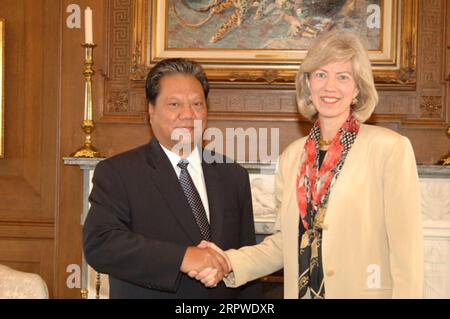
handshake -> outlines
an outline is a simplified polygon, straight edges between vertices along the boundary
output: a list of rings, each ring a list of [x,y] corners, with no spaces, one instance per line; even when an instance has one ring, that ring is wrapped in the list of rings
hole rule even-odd
[[[183,273],[186,273],[189,277],[194,278],[202,282],[207,287],[216,287],[220,281],[232,271],[232,267],[230,262],[224,251],[213,243],[204,240],[196,247],[192,246],[188,247],[181,266],[180,269]]]

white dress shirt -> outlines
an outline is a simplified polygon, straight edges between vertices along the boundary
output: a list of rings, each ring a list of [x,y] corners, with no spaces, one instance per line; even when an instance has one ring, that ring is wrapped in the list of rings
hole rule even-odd
[[[196,188],[200,196],[203,205],[209,222],[210,220],[209,205],[202,167],[199,148],[196,146],[190,155],[186,159],[189,163],[187,169]],[[177,166],[179,162],[182,158],[177,154],[166,148],[160,144],[165,153],[169,159],[176,173],[178,178],[179,178],[181,172],[181,168]]]

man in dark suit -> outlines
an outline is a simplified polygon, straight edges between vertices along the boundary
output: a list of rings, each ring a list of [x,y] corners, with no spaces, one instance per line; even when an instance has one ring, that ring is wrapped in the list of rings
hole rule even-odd
[[[214,269],[218,280],[228,273],[229,269],[225,259],[213,249],[196,247],[203,239],[207,239],[226,249],[255,244],[255,239],[250,188],[247,172],[237,164],[225,162],[224,158],[203,151],[194,137],[194,121],[201,124],[201,133],[205,130],[207,114],[206,102],[209,86],[203,70],[197,62],[181,59],[168,59],[160,62],[152,68],[147,79],[146,91],[149,104],[150,121],[154,136],[148,144],[104,160],[97,165],[94,175],[92,192],[90,196],[91,208],[84,226],[84,251],[87,262],[98,271],[110,275],[110,298],[259,298],[259,284],[252,283],[241,289],[226,288],[222,281],[216,288],[207,288],[200,282],[190,277],[208,268]],[[210,158],[205,161],[205,153]]]

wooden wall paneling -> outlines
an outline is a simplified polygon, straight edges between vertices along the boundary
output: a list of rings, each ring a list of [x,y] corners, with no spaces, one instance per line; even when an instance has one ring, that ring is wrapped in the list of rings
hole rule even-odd
[[[25,192],[22,190],[29,189],[29,185],[24,180],[20,173],[22,166],[21,160],[23,157],[23,142],[24,132],[19,125],[22,121],[21,117],[24,109],[24,96],[20,90],[20,87],[24,79],[24,59],[21,58],[24,47],[23,35],[25,30],[23,21],[24,19],[24,3],[11,4],[14,1],[8,1],[0,9],[0,14],[5,20],[5,60],[6,64],[5,81],[6,90],[5,99],[5,158],[0,161],[0,196],[5,199],[0,202],[0,218],[3,219],[16,216],[16,212],[10,210],[14,208],[21,210],[26,210],[29,206],[26,200],[34,199],[31,195],[32,191]],[[23,201],[19,201],[22,205],[13,205],[19,202],[18,199],[17,191],[23,195]],[[30,205],[35,207],[38,205]]]
[[[63,22],[61,16],[61,1],[45,0],[44,5],[42,34],[45,34],[44,47],[45,51],[43,65],[45,71],[42,83],[42,97],[43,111],[40,115],[42,120],[42,129],[43,135],[40,144],[42,154],[40,164],[44,172],[41,177],[44,182],[41,186],[41,192],[46,195],[42,197],[42,209],[46,214],[45,218],[51,220],[54,224],[57,211],[58,190],[60,186],[59,180],[60,162],[59,152],[60,144],[60,123],[61,101],[60,91],[61,87],[61,26]]]
[[[0,224],[0,238],[13,238],[36,239],[54,239],[54,226],[53,222],[40,222],[30,221],[28,222],[24,221],[20,222],[12,221],[2,221]]]
[[[7,62],[6,79],[7,84],[6,93],[6,150],[5,158],[0,163],[0,194],[7,199],[0,203],[1,219],[14,219],[18,220],[29,219],[52,220],[54,213],[51,208],[51,204],[54,193],[51,189],[55,183],[55,174],[56,108],[55,94],[47,94],[44,99],[43,88],[46,87],[48,92],[53,92],[57,89],[58,73],[50,73],[54,57],[57,57],[57,44],[46,37],[42,37],[44,25],[53,23],[44,21],[44,1],[20,1],[14,4],[10,3],[5,5],[9,12],[5,17],[9,27],[7,33],[6,58]],[[42,200],[46,200],[47,204],[44,209]],[[48,147],[42,149],[44,141]],[[55,29],[54,25],[46,29]],[[45,66],[45,61],[52,61]]]
[[[24,1],[5,0],[0,7],[0,14],[5,20],[5,133],[5,158],[1,160],[0,171],[0,176],[11,176],[16,175],[20,172],[22,165],[21,160],[23,156],[22,142],[24,137],[24,132],[19,125],[22,121],[21,117],[24,107],[24,95],[21,89],[24,79],[24,64],[23,53],[25,48],[24,35],[25,30],[24,15]]]
[[[41,126],[43,119],[41,115],[44,107],[42,97],[43,72],[45,72],[43,62],[43,58],[47,51],[44,43],[45,37],[40,41],[36,41],[43,32],[43,10],[44,10],[42,1],[32,1],[24,7],[25,27],[24,37],[25,49],[22,53],[23,58],[25,62],[24,69],[25,78],[21,88],[22,94],[24,94],[26,108],[22,116],[22,127],[24,131],[23,149],[23,176],[34,192],[40,194],[40,184],[42,171],[40,170],[41,148],[42,133],[45,128]]]
[[[50,293],[53,297],[53,277],[54,261],[53,257],[55,202],[57,179],[57,166],[56,154],[57,144],[59,72],[59,3],[50,0],[28,1],[13,1],[5,0],[0,7],[0,15],[6,19],[6,66],[5,159],[0,160],[0,262],[22,270],[36,272],[42,276],[49,287]]]

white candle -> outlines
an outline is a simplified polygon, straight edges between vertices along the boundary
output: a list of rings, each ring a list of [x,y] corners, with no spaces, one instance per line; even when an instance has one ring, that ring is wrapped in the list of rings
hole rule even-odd
[[[89,44],[93,44],[93,37],[92,18],[92,11],[90,7],[87,7],[85,10],[85,43]]]

